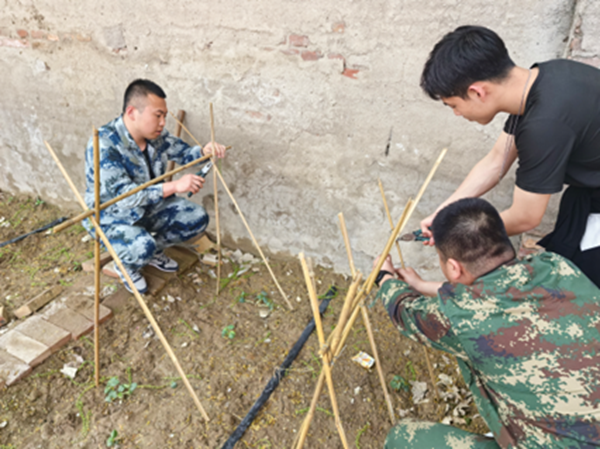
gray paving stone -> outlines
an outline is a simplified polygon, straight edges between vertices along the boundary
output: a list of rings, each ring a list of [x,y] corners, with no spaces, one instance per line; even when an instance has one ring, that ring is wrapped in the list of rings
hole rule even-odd
[[[39,364],[52,354],[49,347],[13,329],[0,337],[0,348],[15,357],[23,361],[32,367],[33,367]]]
[[[49,347],[52,353],[55,352],[71,340],[71,334],[65,330],[47,321],[40,316],[32,316],[19,325],[14,329],[22,334],[31,338]]]
[[[0,379],[4,382],[7,387],[13,384],[30,373],[32,369],[28,364],[4,351],[0,349]]]

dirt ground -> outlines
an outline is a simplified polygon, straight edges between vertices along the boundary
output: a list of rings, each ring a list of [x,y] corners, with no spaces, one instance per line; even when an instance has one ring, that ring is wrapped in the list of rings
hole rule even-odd
[[[27,378],[0,392],[0,449],[91,448],[117,447],[126,448],[220,448],[252,405],[312,317],[298,259],[272,260],[273,270],[295,306],[294,312],[287,309],[262,262],[244,265],[229,261],[223,266],[223,291],[215,298],[215,280],[210,274],[211,268],[199,262],[170,281],[158,295],[144,296],[212,421],[205,424],[157,337],[153,333],[138,303],[113,279],[103,276],[103,286],[112,285],[123,298],[113,318],[100,327],[102,388],[96,389],[93,382],[94,354],[92,335],[73,341],[40,365]],[[434,398],[421,346],[401,336],[395,329],[379,303],[369,310],[386,380],[400,389],[391,391],[395,414],[401,416],[438,421],[453,419],[461,428],[484,434],[488,430],[473,405],[452,357],[430,350],[436,374],[442,374],[440,388],[443,398]],[[0,249],[0,304],[11,313],[28,299],[56,284],[64,287],[61,296],[89,294],[94,276],[81,270],[81,263],[93,256],[93,242],[83,241],[86,234],[80,225],[59,234],[40,233]],[[372,355],[365,328],[359,318],[332,372],[343,425],[352,448],[381,448],[391,425],[375,368],[367,370],[350,359],[361,350]],[[314,332],[290,370],[236,448],[291,448],[308,408],[320,369],[317,337]],[[37,199],[0,192],[0,243],[39,227],[65,214],[57,208]],[[341,448],[327,394],[322,394],[305,448]],[[350,280],[318,266],[315,270],[319,295],[335,284],[340,291],[323,317],[326,334],[333,330]],[[114,376],[125,390],[130,383],[138,383],[134,391],[107,403],[104,387]],[[403,389],[409,381],[426,382],[428,387],[424,403],[414,404],[412,391]],[[73,381],[59,371],[65,363],[84,359]]]

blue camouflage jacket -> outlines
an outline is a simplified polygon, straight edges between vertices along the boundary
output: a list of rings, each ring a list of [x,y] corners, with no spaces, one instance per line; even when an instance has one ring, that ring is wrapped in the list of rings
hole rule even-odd
[[[150,180],[150,172],[144,155],[129,133],[121,116],[99,129],[100,163],[100,202],[104,203]],[[147,208],[163,200],[163,183],[158,183],[134,194],[101,211],[101,225],[114,224],[132,224],[141,219]],[[183,141],[165,131],[156,139],[149,141],[146,149],[155,177],[165,173],[168,160],[173,160],[179,164],[183,165],[201,157],[201,148],[197,146],[192,147]],[[86,184],[85,201],[89,208],[94,208],[94,180],[93,137],[87,143],[85,164],[86,170]],[[84,220],[84,225],[88,230],[92,227],[88,220]]]
[[[510,262],[479,278],[470,286],[446,283],[439,289],[437,297],[424,297],[400,280],[387,280],[378,293],[393,322],[403,334],[414,340],[456,356],[459,366],[480,413],[502,448],[588,448],[600,446],[600,290],[571,262],[554,253],[546,252]]]

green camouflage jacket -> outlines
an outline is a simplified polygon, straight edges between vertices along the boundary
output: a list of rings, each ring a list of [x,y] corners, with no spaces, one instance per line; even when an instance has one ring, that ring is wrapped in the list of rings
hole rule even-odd
[[[424,297],[400,280],[389,280],[383,284],[378,294],[394,323],[403,334],[414,340],[456,356],[464,378],[472,393],[477,407],[501,448],[553,447],[568,448],[600,447],[600,290],[569,261],[554,253],[546,252],[510,262],[479,278],[470,286],[446,283],[439,289],[437,297]]]

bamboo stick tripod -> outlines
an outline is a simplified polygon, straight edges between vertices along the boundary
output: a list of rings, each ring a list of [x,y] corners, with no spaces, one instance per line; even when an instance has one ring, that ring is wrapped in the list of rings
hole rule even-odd
[[[353,281],[349,289],[335,329],[325,345],[320,341],[324,367],[318,379],[308,413],[300,429],[297,439],[292,446],[296,449],[301,449],[304,445],[319,397],[322,391],[326,371],[330,371],[330,367],[324,368],[329,364],[330,360],[334,360],[340,353],[359,313],[362,314],[378,369],[378,373],[390,415],[393,425],[395,420],[391,401],[388,392],[373,336],[367,311],[363,301],[370,292],[377,276],[382,266],[398,236],[408,221],[446,153],[448,149],[443,149],[429,173],[417,195],[415,201],[409,199],[397,224],[394,228],[381,255],[361,289],[356,293],[361,277],[360,273],[355,271],[349,240],[345,226],[345,221],[342,214],[338,215],[350,266],[353,273]],[[339,417],[336,416],[336,425],[343,443],[344,439],[340,430],[342,423],[338,424]],[[323,357],[325,351],[331,352],[332,356]],[[333,385],[330,389],[330,398],[333,390]],[[310,295],[309,281],[307,286]],[[350,318],[346,319],[351,310]]]

